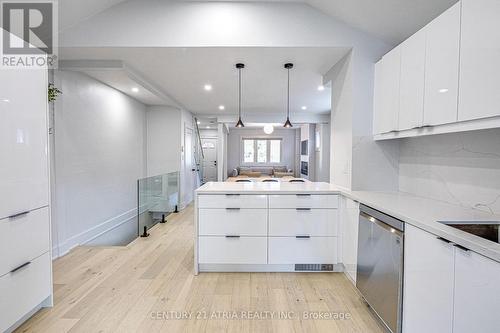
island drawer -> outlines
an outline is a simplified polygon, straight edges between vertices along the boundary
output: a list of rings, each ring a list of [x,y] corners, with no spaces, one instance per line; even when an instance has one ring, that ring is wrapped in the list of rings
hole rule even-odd
[[[199,263],[204,264],[267,264],[267,237],[232,237],[210,236],[200,236],[198,245],[199,255]]]
[[[294,237],[298,235],[321,236],[337,236],[338,232],[338,210],[332,209],[321,209],[299,208],[297,209],[273,209],[269,210],[269,236],[292,236]]]
[[[271,209],[276,208],[315,208],[334,209],[338,208],[339,202],[338,195],[305,194],[278,194],[276,195],[269,195],[269,206]]]
[[[287,237],[269,237],[269,264],[337,264],[337,237],[311,237],[307,238]]]
[[[262,208],[264,209],[268,207],[268,200],[267,195],[255,195],[233,194],[208,194],[206,195],[198,195],[198,208],[206,208],[211,209],[224,208],[248,208],[253,209]]]
[[[198,224],[199,235],[204,236],[224,236],[228,235],[251,236],[267,236],[267,209],[235,209],[231,208],[223,209],[199,209]]]

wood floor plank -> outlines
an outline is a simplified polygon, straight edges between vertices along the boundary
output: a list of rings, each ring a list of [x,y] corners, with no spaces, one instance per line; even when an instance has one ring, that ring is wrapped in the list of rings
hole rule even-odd
[[[152,227],[149,238],[138,238],[126,246],[112,247],[77,247],[67,255],[56,260],[53,265],[55,306],[49,309],[42,309],[19,328],[16,332],[71,333],[140,332],[150,333],[163,332],[232,332],[237,333],[288,332],[343,332],[378,333],[384,331],[357,293],[351,282],[341,273],[202,273],[196,277],[193,273],[193,207],[189,206],[181,212],[168,217],[168,222]],[[309,313],[349,313],[352,317],[347,320],[305,319],[302,315]],[[247,316],[261,314],[256,320]],[[236,314],[237,319],[226,317]]]

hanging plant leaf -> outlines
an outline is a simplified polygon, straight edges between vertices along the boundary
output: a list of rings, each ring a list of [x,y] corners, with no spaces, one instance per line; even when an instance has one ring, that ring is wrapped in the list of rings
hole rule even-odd
[[[60,90],[51,83],[49,83],[48,88],[48,101],[50,102],[54,102],[57,98],[59,94],[62,94],[62,91]]]

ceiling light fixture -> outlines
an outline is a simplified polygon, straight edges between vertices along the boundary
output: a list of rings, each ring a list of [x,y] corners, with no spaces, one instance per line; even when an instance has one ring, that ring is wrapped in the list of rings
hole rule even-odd
[[[324,91],[325,90],[325,86],[323,85],[319,85],[318,87],[318,91]]]
[[[307,110],[307,106],[302,106],[301,109],[303,110]]]
[[[241,118],[241,89],[241,70],[246,66],[242,63],[237,63],[235,66],[238,70],[238,116],[239,116],[238,121],[235,127],[240,128],[244,127],[244,125]]]
[[[202,123],[199,121],[197,121],[197,124],[200,125]]]
[[[286,63],[284,66],[285,69],[287,69],[287,116],[285,124],[284,123],[283,127],[288,128],[294,127],[293,126],[289,119],[290,111],[290,69],[294,68],[292,63]]]
[[[269,134],[268,135],[273,133],[274,129],[273,125],[271,124],[266,124],[265,126],[264,124],[263,130],[265,134]]]
[[[136,93],[139,92],[139,88],[135,87],[132,87],[131,91],[132,89],[132,92]]]
[[[212,85],[208,84],[205,84],[204,86],[204,90],[209,91],[213,90],[212,89]]]
[[[219,110],[225,110],[225,106],[223,105],[219,105],[218,109],[219,107]]]
[[[449,89],[445,88],[441,89],[439,89],[439,93],[445,93],[449,91]]]

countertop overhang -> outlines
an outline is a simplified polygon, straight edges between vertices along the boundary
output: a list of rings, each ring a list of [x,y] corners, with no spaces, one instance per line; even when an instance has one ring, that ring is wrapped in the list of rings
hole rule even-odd
[[[494,260],[500,263],[500,244],[490,241],[443,224],[437,221],[500,221],[500,216],[476,209],[468,208],[440,201],[400,192],[351,191],[332,184],[320,182],[294,183],[264,183],[260,182],[250,183],[220,182],[209,182],[197,189],[195,193],[199,195],[222,194],[336,194],[344,196],[394,217],[414,226],[429,232]]]

